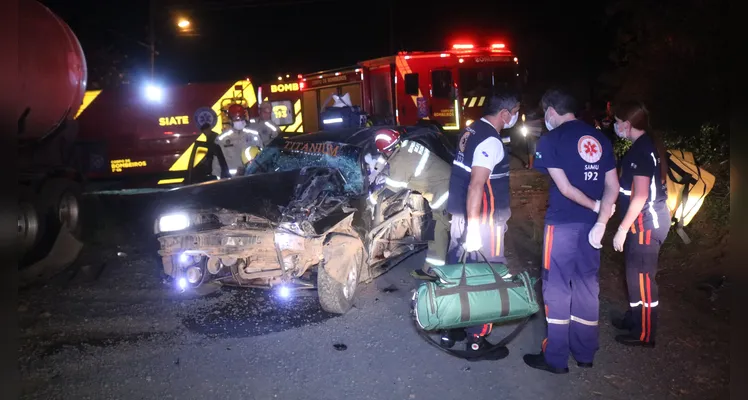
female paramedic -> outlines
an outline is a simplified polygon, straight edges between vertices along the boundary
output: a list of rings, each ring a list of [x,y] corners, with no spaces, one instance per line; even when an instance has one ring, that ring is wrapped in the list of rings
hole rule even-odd
[[[635,102],[628,102],[616,107],[614,130],[618,137],[632,142],[631,147],[621,160],[619,203],[617,209],[625,213],[614,237],[613,244],[615,250],[624,252],[627,284],[630,307],[623,318],[612,320],[614,327],[629,333],[616,336],[616,341],[625,345],[649,347],[654,347],[656,329],[658,302],[658,290],[656,279],[659,251],[668,234],[670,223],[670,214],[666,204],[667,195],[666,178],[668,169],[666,152],[661,142],[653,137],[649,124],[649,113],[643,104]]]

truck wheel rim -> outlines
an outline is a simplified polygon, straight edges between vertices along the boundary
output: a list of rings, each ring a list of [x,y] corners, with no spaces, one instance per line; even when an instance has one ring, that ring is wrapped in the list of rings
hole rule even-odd
[[[77,198],[72,194],[66,191],[61,198],[59,206],[58,215],[59,220],[62,225],[67,226],[67,229],[72,232],[77,228],[79,218],[79,210]]]
[[[22,203],[19,207],[18,224],[18,236],[22,249],[24,252],[30,248],[35,242],[39,227],[37,215],[35,209],[30,205],[26,203]]]

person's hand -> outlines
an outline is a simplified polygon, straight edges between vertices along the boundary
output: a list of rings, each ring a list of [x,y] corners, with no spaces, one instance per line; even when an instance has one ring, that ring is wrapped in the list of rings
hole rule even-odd
[[[613,244],[615,250],[621,252],[623,251],[623,249],[627,234],[627,229],[623,228],[624,227],[619,227],[614,237]]]
[[[470,252],[479,251],[482,247],[482,241],[480,233],[479,224],[477,223],[468,223],[465,242],[463,245],[466,251]]]
[[[593,209],[594,212],[599,214],[601,207],[601,202],[600,200],[596,200],[595,203],[595,205]],[[609,218],[613,216],[615,212],[616,206],[615,204],[612,204],[611,211]]]
[[[588,240],[590,244],[593,248],[598,249],[602,248],[601,240],[602,240],[605,230],[606,225],[600,222],[597,222],[590,231],[588,235]]]

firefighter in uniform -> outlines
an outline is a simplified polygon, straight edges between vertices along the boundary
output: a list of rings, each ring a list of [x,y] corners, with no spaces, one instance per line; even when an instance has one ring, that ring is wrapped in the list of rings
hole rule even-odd
[[[279,128],[272,122],[272,104],[269,102],[263,102],[260,106],[259,117],[258,121],[250,123],[249,128],[251,135],[257,135],[259,139],[259,145],[262,149],[271,143],[278,135]]]
[[[665,179],[668,169],[664,147],[656,145],[651,135],[647,133],[648,127],[648,112],[644,106],[631,101],[616,108],[614,129],[618,137],[633,142],[630,148],[622,158],[618,209],[625,212],[613,242],[616,251],[623,251],[625,255],[625,265],[630,307],[623,319],[613,319],[613,325],[619,329],[629,331],[628,334],[618,335],[615,339],[620,343],[633,346],[654,347],[657,320],[658,290],[656,279],[659,251],[670,230],[670,214],[666,204],[667,192]]]
[[[500,137],[500,130],[512,128],[518,119],[520,103],[518,94],[508,91],[503,91],[490,96],[485,107],[484,117],[467,127],[459,140],[459,147],[451,169],[448,206],[447,211],[452,214],[451,227],[451,237],[447,260],[447,264],[459,264],[464,256],[466,262],[484,262],[483,257],[476,252],[481,252],[489,262],[505,263],[504,250],[504,234],[506,230],[506,223],[510,217],[509,165],[510,161],[509,155]],[[467,328],[467,351],[481,351],[486,344],[484,337],[490,333],[491,324]]]
[[[406,188],[420,193],[429,204],[434,221],[434,238],[429,241],[425,263],[421,270],[414,271],[413,276],[420,278],[428,278],[431,274],[430,270],[432,266],[444,266],[447,251],[449,219],[446,212],[445,207],[448,196],[449,182],[449,165],[443,160],[415,141],[400,141],[400,135],[398,131],[390,129],[380,129],[375,134],[375,144],[382,157],[376,160],[374,170],[379,171],[386,163],[389,170],[388,175],[384,181],[384,187],[394,192],[398,192]],[[375,194],[370,201],[376,201]]]
[[[228,109],[227,113],[231,122],[230,126],[224,129],[223,133],[216,138],[215,142],[221,149],[229,169],[230,175],[233,176],[243,167],[242,158],[243,151],[257,141],[256,135],[251,135],[250,131],[247,127],[247,112],[246,108],[239,104],[232,104]],[[221,169],[218,160],[214,159],[213,164],[213,175],[220,176]]]
[[[535,168],[551,176],[547,213],[545,217],[544,244],[542,263],[542,289],[548,326],[546,339],[542,342],[542,352],[538,354],[526,354],[523,359],[528,366],[556,374],[568,373],[567,363],[570,351],[581,368],[592,367],[594,356],[598,349],[599,283],[600,251],[602,238],[619,189],[612,146],[599,130],[575,118],[576,101],[572,96],[562,90],[552,89],[545,93],[541,101],[545,114],[545,123],[549,132],[538,140]]]

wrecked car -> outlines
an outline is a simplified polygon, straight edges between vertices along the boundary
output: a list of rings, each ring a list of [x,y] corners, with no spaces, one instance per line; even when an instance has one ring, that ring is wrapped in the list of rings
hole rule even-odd
[[[226,285],[273,289],[284,298],[301,289],[317,289],[321,307],[328,312],[343,313],[350,309],[359,284],[370,281],[409,256],[425,248],[434,224],[428,204],[419,193],[404,190],[368,201],[369,194],[384,176],[373,177],[370,159],[380,157],[374,144],[375,128],[305,134],[287,139],[278,138],[261,152],[248,167],[244,176],[186,186],[166,192],[160,203],[165,205],[154,222],[164,272],[178,289],[199,291],[200,287]],[[433,128],[400,127],[403,141],[416,141],[451,163],[452,150],[442,134]]]

